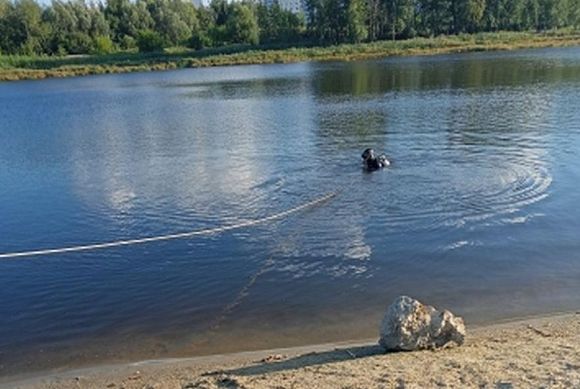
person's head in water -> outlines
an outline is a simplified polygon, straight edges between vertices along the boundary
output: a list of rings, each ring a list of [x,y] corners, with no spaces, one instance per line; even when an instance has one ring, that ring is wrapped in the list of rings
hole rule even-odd
[[[367,161],[367,160],[375,157],[374,152],[375,151],[371,148],[368,148],[364,150],[361,156],[363,160],[363,161]]]
[[[363,160],[363,163],[366,170],[370,171],[377,170],[390,165],[389,160],[383,155],[376,156],[374,151],[372,148],[368,148],[363,151],[361,156]]]

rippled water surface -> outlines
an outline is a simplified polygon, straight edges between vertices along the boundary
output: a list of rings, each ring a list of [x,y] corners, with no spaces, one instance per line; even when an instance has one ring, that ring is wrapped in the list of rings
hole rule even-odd
[[[0,253],[129,239],[229,225],[282,212],[330,192],[339,191],[333,200],[272,222],[206,236],[103,250],[0,261],[0,375],[106,361],[217,353],[375,336],[383,309],[400,293],[455,310],[470,324],[580,308],[580,284],[580,48],[571,48],[513,52],[389,59],[381,61],[232,67],[0,84]],[[368,146],[387,153],[394,162],[391,169],[370,174],[361,171],[360,154]]]

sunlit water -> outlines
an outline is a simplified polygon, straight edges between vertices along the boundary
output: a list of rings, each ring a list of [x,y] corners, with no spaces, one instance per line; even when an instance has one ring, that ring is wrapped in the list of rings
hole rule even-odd
[[[386,306],[396,295],[407,294],[462,314],[469,325],[521,316],[577,309],[580,305],[580,63],[580,48],[392,59],[378,61],[233,67],[0,84],[0,253],[112,241],[214,227],[272,215],[336,190],[340,193],[333,200],[277,221],[215,235],[97,251],[0,261],[0,375],[57,367],[170,356],[195,355],[373,337]],[[394,162],[391,169],[370,174],[361,171],[360,154],[368,146],[387,153]]]

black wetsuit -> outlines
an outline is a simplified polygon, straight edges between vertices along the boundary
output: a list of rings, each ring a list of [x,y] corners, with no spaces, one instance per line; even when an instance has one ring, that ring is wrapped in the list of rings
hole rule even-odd
[[[380,156],[379,158],[373,157],[374,158],[369,158],[365,161],[365,165],[367,170],[372,171],[380,169],[384,167],[383,163],[380,160]]]
[[[365,167],[367,171],[374,171],[390,165],[390,163],[384,154],[377,157],[375,157],[374,150],[368,147],[362,154],[361,156],[363,160]]]
[[[372,171],[380,169],[389,166],[390,162],[388,160],[385,155],[379,155],[381,156],[368,158],[363,162],[365,162],[365,166],[368,171]]]

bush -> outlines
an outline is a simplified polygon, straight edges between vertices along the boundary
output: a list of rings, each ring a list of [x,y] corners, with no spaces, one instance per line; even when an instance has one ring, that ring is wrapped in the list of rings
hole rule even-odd
[[[121,49],[126,50],[131,50],[137,48],[137,43],[135,38],[129,35],[123,35],[119,43]]]
[[[212,46],[212,42],[211,38],[207,35],[202,33],[194,33],[191,38],[189,42],[190,47],[198,50]]]
[[[140,52],[148,52],[161,51],[164,47],[164,41],[160,34],[154,31],[150,30],[143,30],[138,33],[137,40],[137,46]]]
[[[84,33],[78,32],[73,32],[67,36],[67,39],[64,43],[67,53],[75,55],[78,54],[86,54],[92,51],[93,47],[93,41],[89,35]]]
[[[115,47],[111,39],[107,36],[99,36],[95,38],[93,53],[96,54],[109,54],[115,51]]]

